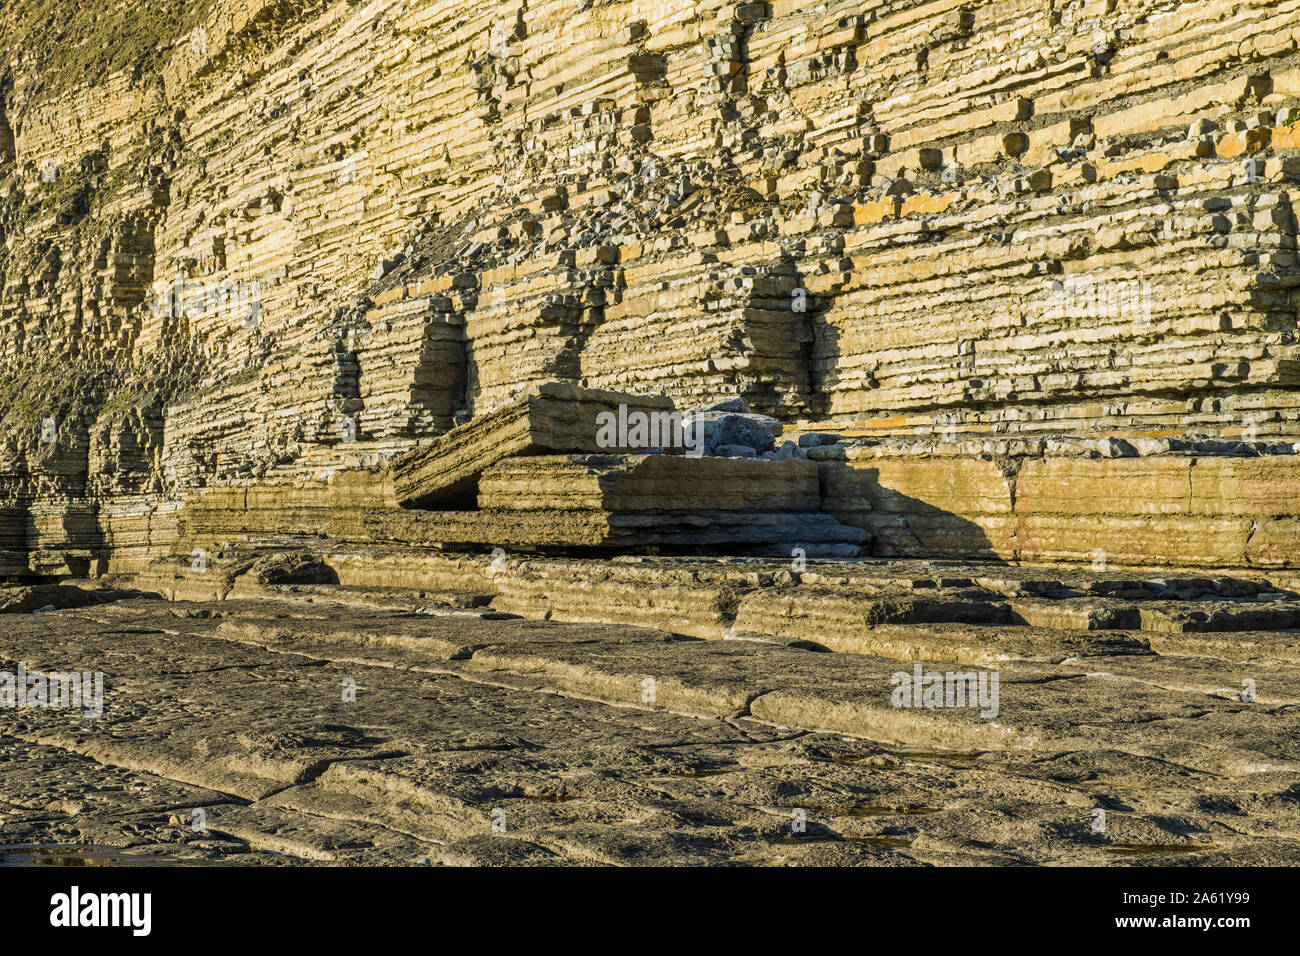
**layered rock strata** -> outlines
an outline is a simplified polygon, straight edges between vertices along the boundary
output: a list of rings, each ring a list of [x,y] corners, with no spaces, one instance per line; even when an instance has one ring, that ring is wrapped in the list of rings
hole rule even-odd
[[[601,441],[607,429],[601,423],[610,415],[616,423],[632,414],[655,422],[656,435],[662,426],[671,432],[673,405],[669,399],[582,389],[556,382],[547,382],[491,413],[480,417],[399,458],[393,465],[394,492],[399,503],[407,507],[472,502],[480,474],[487,468],[508,457],[549,452],[591,452],[628,450],[626,439],[614,426],[607,441]]]
[[[122,42],[89,82],[77,86],[75,50],[115,48],[94,34],[96,11],[69,8],[55,21],[32,20],[21,2],[0,15],[6,43],[0,70],[0,393],[0,566],[6,574],[79,573],[163,543],[174,514],[195,488],[280,483],[389,460],[550,380],[673,397],[681,408],[738,397],[789,425],[901,440],[1228,438],[1292,444],[1300,436],[1294,190],[1300,171],[1300,67],[1293,0],[987,2],[833,0],[825,4],[610,0],[577,8],[568,0],[488,4],[422,0],[403,5],[205,0],[173,18],[99,16]],[[1101,549],[1147,563],[1296,566],[1295,508],[1243,516],[1227,486],[1201,506],[1226,524],[1250,519],[1261,527],[1216,549],[1208,527],[1172,535],[1139,489],[1132,507],[1075,515],[1069,506],[1005,541],[990,524],[991,552],[1021,560],[1079,557],[1095,524]],[[915,533],[927,508],[953,513],[948,501],[919,498],[927,479],[878,492],[922,501],[897,547],[906,553],[976,553],[961,535]]]

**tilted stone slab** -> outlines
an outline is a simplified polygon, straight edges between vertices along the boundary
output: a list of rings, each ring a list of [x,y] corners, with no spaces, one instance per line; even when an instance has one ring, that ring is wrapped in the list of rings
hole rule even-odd
[[[601,509],[616,512],[691,511],[751,511],[818,512],[821,502],[817,463],[805,460],[776,461],[672,455],[592,456],[539,456],[506,459],[486,470],[479,481],[479,507],[504,510]]]
[[[605,411],[617,416],[622,405],[629,421],[637,411],[665,424],[674,409],[671,399],[583,389],[566,383],[552,382],[540,385],[521,398],[449,432],[422,448],[415,449],[393,463],[393,477],[395,497],[402,507],[428,507],[471,502],[480,474],[490,466],[508,457],[548,453],[592,453],[628,450],[617,447],[601,448],[597,440],[605,420],[598,418]]]

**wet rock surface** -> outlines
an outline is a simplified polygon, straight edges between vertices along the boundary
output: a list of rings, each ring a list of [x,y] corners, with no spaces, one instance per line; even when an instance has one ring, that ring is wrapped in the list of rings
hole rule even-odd
[[[582,622],[579,612],[504,614],[497,595],[324,584],[255,584],[224,601],[119,600],[8,618],[0,640],[0,672],[102,671],[103,716],[63,707],[0,710],[0,854],[99,852],[130,859],[277,864],[876,864],[1288,864],[1300,860],[1300,633],[1293,630],[1171,630],[1084,626],[1085,612],[1025,624],[999,610],[1034,593],[1043,604],[1125,602],[1193,611],[1196,603],[1289,605],[1266,581],[1163,578],[1189,596],[1152,600],[1144,576],[927,563],[813,562],[797,582],[775,561],[680,562],[699,588],[713,575],[754,582],[747,596],[817,613],[763,614],[774,626],[744,634],[733,604],[730,640],[691,638],[665,620]],[[896,674],[967,672],[999,676],[995,716],[972,707],[895,707]],[[615,562],[532,562],[574,578]],[[859,616],[825,606],[828,579]]]

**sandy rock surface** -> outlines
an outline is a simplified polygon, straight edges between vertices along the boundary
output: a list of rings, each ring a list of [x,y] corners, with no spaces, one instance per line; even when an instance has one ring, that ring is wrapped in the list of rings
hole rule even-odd
[[[100,671],[104,676],[104,715],[49,708],[8,709],[0,726],[0,832],[8,855],[67,853],[154,860],[285,864],[638,864],[1291,864],[1300,859],[1300,653],[1290,632],[1186,632],[925,620],[969,616],[969,594],[929,587],[929,614],[893,606],[901,620],[823,645],[791,633],[707,640],[625,624],[530,620],[479,605],[474,596],[319,585],[270,585],[257,597],[216,601],[126,600],[6,618],[0,638],[0,672]],[[999,675],[998,713],[992,720],[974,709],[895,707],[890,678],[920,665],[926,672],[962,669]],[[932,585],[981,568],[917,568],[911,583]],[[897,588],[897,578],[858,571],[859,592]],[[1241,699],[1244,679],[1255,681],[1254,702]]]

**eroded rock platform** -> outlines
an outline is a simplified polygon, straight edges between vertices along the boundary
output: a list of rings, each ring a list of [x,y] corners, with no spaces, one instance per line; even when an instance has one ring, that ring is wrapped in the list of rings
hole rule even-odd
[[[4,710],[1,728],[0,840],[6,845],[101,846],[123,855],[192,862],[447,864],[1274,864],[1300,861],[1300,597],[1262,578],[1061,571],[946,562],[812,562],[799,574],[786,563],[748,559],[481,560],[445,555],[441,578],[426,568],[426,587],[312,583],[314,566],[355,578],[338,555],[284,556],[177,575],[225,583],[206,599],[167,601],[144,595],[3,618],[0,671],[102,671],[106,687],[103,717],[56,709]],[[891,677],[919,666],[928,673],[963,669],[999,675],[998,710],[894,707]]]

